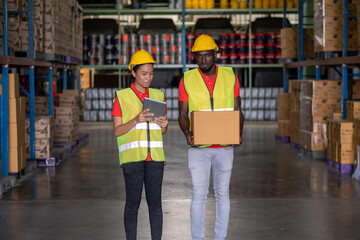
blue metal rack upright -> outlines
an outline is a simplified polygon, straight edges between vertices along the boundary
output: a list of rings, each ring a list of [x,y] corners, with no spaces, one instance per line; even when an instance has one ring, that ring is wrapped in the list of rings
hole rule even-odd
[[[303,11],[304,7],[304,0],[298,0],[298,42],[298,62],[300,62],[304,60],[304,45],[303,41],[304,31],[303,17],[304,15]],[[303,67],[299,67],[298,70],[298,79],[301,80],[303,79]]]
[[[348,50],[348,33],[347,35],[348,29],[348,0],[343,0],[343,46],[342,51],[343,57],[347,57],[348,55],[347,48]],[[342,67],[342,118],[346,120],[346,103],[348,95],[348,68],[346,64],[343,64]]]

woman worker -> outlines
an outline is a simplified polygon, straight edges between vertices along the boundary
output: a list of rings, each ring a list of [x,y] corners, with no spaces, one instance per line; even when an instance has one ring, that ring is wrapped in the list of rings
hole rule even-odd
[[[151,235],[152,240],[160,240],[162,236],[163,214],[162,215],[161,192],[165,159],[162,135],[167,131],[168,121],[166,116],[159,117],[151,121],[153,114],[149,112],[149,109],[142,110],[145,97],[161,101],[165,101],[163,92],[156,89],[149,88],[151,82],[153,78],[153,64],[156,63],[152,56],[144,50],[139,50],[131,56],[129,67],[134,80],[130,87],[122,90],[116,91],[112,113],[114,134],[117,138],[119,153],[120,165],[122,168],[125,181],[126,195],[126,202],[124,214],[124,221],[126,236],[126,240],[135,240],[137,233],[137,220],[138,210],[141,200],[143,185],[144,184],[150,219]]]

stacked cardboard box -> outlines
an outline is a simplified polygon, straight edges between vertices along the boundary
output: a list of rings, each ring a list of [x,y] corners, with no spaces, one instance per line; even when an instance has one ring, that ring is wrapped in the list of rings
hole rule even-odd
[[[290,136],[290,108],[291,110],[290,103],[290,98],[291,94],[289,93],[279,93],[277,97],[278,113],[278,134],[281,136]]]
[[[348,100],[346,103],[346,120],[353,122],[354,122],[355,119],[360,119],[360,101]]]
[[[8,89],[9,99],[9,173],[16,173],[22,170],[26,165],[26,158],[25,149],[26,145],[25,138],[25,98],[19,96],[19,74],[9,74],[9,85]]]
[[[20,50],[21,46],[21,40],[19,36],[20,34],[20,15],[10,15],[8,18],[8,47],[15,50]]]
[[[342,38],[343,12],[342,1],[324,0],[314,0],[314,49],[315,53],[331,51],[339,52],[342,51]],[[357,25],[356,20],[349,16],[348,21],[348,51],[358,51],[357,34]],[[356,3],[349,3],[348,8],[349,12],[354,15],[356,12]]]
[[[35,118],[35,157],[38,158],[47,158],[51,157],[53,149],[54,137],[54,121],[52,116],[39,116]],[[29,158],[30,156],[30,121],[31,120],[27,119],[27,132],[26,130],[27,135],[26,138],[27,142],[26,153]]]
[[[291,28],[283,28],[280,33],[281,35],[281,41],[282,59],[289,58],[298,58],[298,30],[295,26]],[[303,38],[304,46],[304,57],[305,59],[310,58],[314,58],[314,46],[311,40],[314,36],[314,31],[312,28],[309,28],[305,29],[306,33]]]
[[[328,120],[329,128],[329,139],[328,158],[332,160],[341,164],[354,164],[355,162],[353,146],[353,129],[354,123],[349,121],[337,120]]]
[[[293,80],[289,81],[289,87],[291,95],[290,100],[290,107],[291,105],[290,112],[290,120],[291,124],[290,133],[290,141],[297,144],[300,144],[300,84],[302,80]]]
[[[37,51],[43,52],[44,32],[43,23],[44,7],[43,0],[34,0],[33,3],[33,23],[34,45],[34,50]],[[28,51],[29,47],[28,32],[28,18],[24,15],[21,19],[20,26],[20,39],[21,43],[20,50],[23,51]],[[28,9],[28,1],[26,0],[19,0],[20,10],[25,11],[29,10]]]
[[[314,151],[325,151],[326,127],[326,120],[330,118],[331,113],[341,111],[341,82],[334,80],[304,80],[301,82],[300,99],[300,145],[306,149]]]
[[[356,80],[357,81],[353,81],[352,84],[352,99],[360,99],[360,81]],[[359,7],[360,9],[360,6]]]
[[[66,56],[72,56],[77,58],[82,59],[82,15],[80,6],[77,1],[73,0],[69,1],[51,0],[44,0],[44,6],[45,10],[44,19],[45,45],[45,53],[54,53]],[[73,14],[75,19],[72,19]]]
[[[79,129],[79,111],[78,107],[56,107],[54,108],[55,112],[55,141],[58,142],[73,142],[77,140],[78,139]]]
[[[44,96],[36,96],[35,99],[35,115],[38,116],[44,116],[49,115],[49,108],[48,97]]]
[[[357,158],[357,146],[360,146],[360,119],[355,119],[354,121],[354,125],[353,140],[353,144],[354,160],[358,159]]]
[[[27,15],[8,15],[8,47],[16,51],[28,51],[28,43],[29,45],[28,36],[28,19]],[[34,49],[38,51],[42,51],[42,35],[41,31],[42,19],[40,22],[38,17],[42,16],[41,7],[44,0],[33,0],[33,23],[34,45]],[[28,11],[28,0],[9,0],[8,3],[8,11]]]
[[[34,50],[51,54],[55,53],[66,56],[71,56],[82,60],[82,42],[83,38],[82,11],[79,3],[75,0],[69,0],[65,1],[59,0],[33,0],[33,23],[34,45]],[[28,51],[29,47],[29,42],[28,35],[29,31],[28,26],[28,19],[27,15],[9,15],[8,20],[8,47],[17,51]],[[8,7],[9,11],[28,11],[28,0],[8,0]],[[2,24],[0,30],[0,39],[2,45]]]
[[[340,112],[333,112],[332,114],[331,112],[329,119],[326,120],[326,133],[324,141],[325,148],[328,149],[329,147],[329,135],[333,132],[330,129],[332,121],[334,120],[341,121],[342,119],[342,113]]]
[[[60,107],[55,107],[55,142],[73,142],[78,139],[79,127],[79,113],[78,102],[79,90],[64,90],[62,96],[60,96]]]

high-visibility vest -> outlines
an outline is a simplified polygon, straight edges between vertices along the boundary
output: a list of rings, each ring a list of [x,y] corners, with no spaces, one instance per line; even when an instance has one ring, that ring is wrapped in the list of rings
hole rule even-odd
[[[152,161],[163,162],[165,163],[165,156],[163,148],[162,128],[157,124],[151,121],[152,122],[144,122],[136,124],[129,132],[118,137],[117,138],[120,166],[125,163],[144,161],[147,159],[149,152]],[[142,110],[143,104],[134,91],[130,87],[116,92],[116,96],[120,105],[122,114],[122,123],[125,124],[137,116]],[[149,98],[164,102],[164,93],[159,90],[149,88]]]
[[[190,114],[193,111],[234,111],[234,90],[236,82],[236,77],[232,69],[228,67],[218,67],[218,70],[214,87],[212,97],[204,79],[203,78],[198,68],[197,69],[193,69],[184,73],[184,87],[186,91],[188,96],[189,116],[189,120],[191,123]],[[212,145],[204,145],[200,147],[208,147]]]

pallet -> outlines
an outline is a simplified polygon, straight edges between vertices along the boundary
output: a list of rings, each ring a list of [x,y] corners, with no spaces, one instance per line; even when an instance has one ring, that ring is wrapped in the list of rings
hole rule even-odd
[[[78,64],[78,65],[82,64],[82,60],[75,57],[70,56],[66,56],[66,63],[71,64]]]
[[[327,159],[327,155],[326,151],[314,151],[306,149],[301,147],[300,152],[305,156],[312,159],[319,160],[323,160]]]
[[[0,196],[11,189],[11,188],[15,187],[16,183],[16,177],[14,176],[7,176],[5,177],[0,177]]]
[[[43,52],[38,51],[34,51],[34,59],[41,60],[45,60],[45,53]],[[15,57],[22,57],[29,58],[29,52],[27,51],[15,51]]]
[[[69,153],[70,153],[74,152],[77,147],[77,142],[70,142],[72,143],[64,142],[54,142],[54,147],[57,148],[64,148],[68,149]]]
[[[45,53],[45,60],[48,61],[54,61],[64,63],[66,63],[66,57],[62,55],[54,53]]]
[[[334,161],[330,159],[327,159],[328,167],[337,172],[341,174],[351,174],[353,173],[355,169],[355,165],[353,164],[342,164]]]
[[[292,148],[296,149],[296,150],[300,151],[301,148],[300,145],[294,142],[290,142]]]
[[[30,173],[36,168],[36,164],[33,162],[35,161],[27,160],[26,165],[23,169],[16,173],[9,173],[9,176],[15,176],[17,180],[18,179],[19,179]]]
[[[78,141],[79,145],[84,143],[88,140],[89,136],[89,133],[79,133],[79,137],[77,141]]]
[[[290,143],[290,136],[283,136],[276,134],[275,138],[276,140],[281,142],[282,143]]]
[[[58,165],[59,165],[60,161],[58,158],[54,157],[50,157],[48,158],[44,158],[36,159],[37,163],[37,167],[54,167]]]
[[[334,58],[337,58],[342,57],[342,51],[325,51],[321,52],[315,52],[315,59],[318,60]],[[355,56],[359,53],[356,51],[348,51],[348,56]]]
[[[55,167],[57,166],[67,158],[69,157],[70,153],[68,148],[64,148],[54,147],[53,153],[51,157],[47,158],[42,158],[36,159],[37,163],[37,167]]]
[[[280,63],[283,64],[293,63],[298,61],[298,59],[296,58],[282,58],[281,60],[280,58]]]

